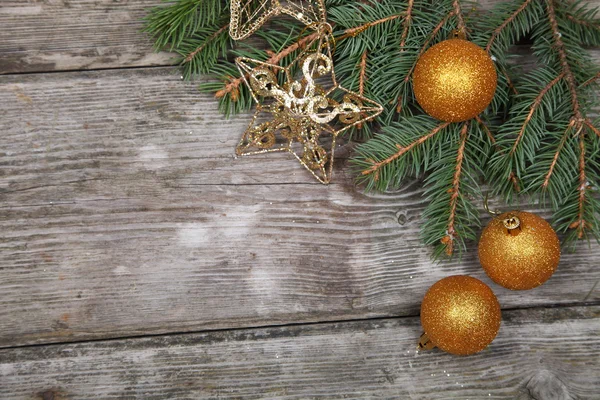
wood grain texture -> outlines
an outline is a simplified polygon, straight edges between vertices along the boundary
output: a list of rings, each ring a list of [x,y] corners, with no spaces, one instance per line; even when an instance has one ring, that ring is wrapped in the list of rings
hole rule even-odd
[[[152,41],[141,31],[143,26],[142,18],[147,14],[149,9],[160,4],[161,0],[41,0],[33,1],[11,0],[2,0],[0,6],[0,74],[65,70],[75,70],[163,65],[170,65],[174,63],[173,55],[165,52],[154,53],[152,49]],[[483,9],[490,9],[498,0],[484,0],[479,2]],[[587,2],[589,7],[600,6],[600,0],[591,0]]]
[[[85,69],[130,67],[137,66],[166,65],[173,63],[173,55],[165,52],[157,54],[153,52],[151,39],[141,32],[143,25],[142,19],[151,7],[161,4],[161,0],[41,0],[35,1],[3,0],[0,4],[0,73],[14,73]]]
[[[419,238],[420,217],[426,202],[419,182],[409,183],[397,193],[364,194],[352,184],[352,174],[341,158],[335,184],[325,187],[317,183],[287,154],[234,159],[233,150],[248,121],[248,115],[226,121],[221,117],[212,98],[198,94],[193,84],[181,82],[171,69],[144,69],[0,77],[0,289],[0,346],[6,346],[139,335],[319,321],[414,315],[427,288],[440,278],[453,274],[471,274],[491,284],[478,265],[474,243],[463,260],[435,266]],[[503,306],[509,308],[600,301],[599,245],[581,246],[577,254],[565,254],[556,275],[545,285],[530,292],[512,292],[493,286]]]
[[[597,399],[600,392],[600,306],[591,307],[505,311],[499,335],[489,348],[476,355],[465,357],[450,356],[437,350],[417,353],[414,348],[421,330],[418,318],[353,322],[185,335],[4,350],[0,350],[0,397],[5,400],[46,399],[187,399],[310,399],[317,398],[338,399],[517,399],[522,400]]]

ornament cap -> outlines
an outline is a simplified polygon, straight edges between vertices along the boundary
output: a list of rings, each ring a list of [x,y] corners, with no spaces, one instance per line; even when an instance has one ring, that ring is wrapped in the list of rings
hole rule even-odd
[[[466,32],[464,29],[456,29],[452,31],[450,38],[453,39],[458,39],[465,40],[467,39]]]
[[[516,215],[512,213],[509,213],[506,217],[502,219],[502,222],[504,226],[508,231],[511,235],[515,236],[519,234],[522,230],[520,218]]]
[[[424,332],[420,337],[417,347],[418,350],[430,350],[436,347],[430,339],[428,335]]]

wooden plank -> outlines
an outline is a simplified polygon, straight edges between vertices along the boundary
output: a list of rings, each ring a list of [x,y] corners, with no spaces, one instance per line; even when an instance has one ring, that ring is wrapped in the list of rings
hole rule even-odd
[[[426,200],[417,181],[392,194],[364,194],[352,184],[352,172],[339,164],[336,184],[326,187],[316,183],[299,165],[284,154],[234,159],[232,151],[248,120],[248,115],[224,121],[210,97],[198,95],[193,84],[183,83],[168,69],[135,70],[45,74],[0,77],[0,264],[0,346],[5,346],[303,322],[414,315],[427,288],[440,278],[453,274],[470,274],[489,282],[478,265],[474,243],[462,260],[436,266],[431,262],[429,249],[422,246],[419,239],[420,218]],[[529,292],[512,292],[493,286],[503,306],[510,308],[596,301],[600,299],[599,246],[595,244],[574,254],[565,254],[557,274],[545,286]]]
[[[142,18],[147,15],[148,9],[160,4],[161,0],[98,0],[42,1],[2,0],[0,8],[0,74],[12,73],[86,69],[131,67],[140,66],[164,65],[173,64],[173,55],[165,52],[157,54],[153,52],[151,39],[141,32],[143,25]]]
[[[166,65],[173,64],[173,55],[166,52],[155,54],[152,49],[152,42],[141,30],[143,26],[142,19],[151,7],[161,4],[161,0],[86,0],[25,2],[20,0],[2,0],[0,9],[0,74],[30,72]],[[499,0],[485,0],[480,2],[484,9],[488,9]],[[600,0],[592,0],[587,2],[590,7],[600,6]]]
[[[503,323],[498,336],[489,348],[474,356],[462,357],[452,356],[438,351],[416,352],[415,345],[420,333],[419,318],[369,321],[167,336],[162,337],[0,350],[0,397],[5,400],[46,399],[104,399],[115,398],[172,399],[216,399],[220,398],[269,399],[349,398],[356,399],[388,398],[403,399],[596,399],[600,390],[600,306],[592,307],[504,311]]]

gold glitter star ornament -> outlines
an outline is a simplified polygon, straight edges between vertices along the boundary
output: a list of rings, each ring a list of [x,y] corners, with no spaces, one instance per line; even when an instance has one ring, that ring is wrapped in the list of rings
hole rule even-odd
[[[231,20],[230,21],[230,36],[235,40],[239,40],[247,38],[259,29],[268,20],[275,15],[285,14],[289,15],[309,26],[313,25],[320,22],[325,22],[326,16],[326,12],[322,0],[314,0],[318,3],[313,4],[312,0],[307,1],[303,0],[232,0],[230,7]]]
[[[288,65],[284,67],[244,57],[236,58],[236,63],[257,104],[256,112],[248,128],[242,137],[236,151],[237,155],[247,155],[281,151],[290,153],[320,182],[326,184],[331,180],[336,141],[339,135],[352,127],[373,119],[381,113],[383,109],[379,104],[340,86],[335,77],[329,37],[331,30],[324,27],[316,39],[308,44],[306,48]]]

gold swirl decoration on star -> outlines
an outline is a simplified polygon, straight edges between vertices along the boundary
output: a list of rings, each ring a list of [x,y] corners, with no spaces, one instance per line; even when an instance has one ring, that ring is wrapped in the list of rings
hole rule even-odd
[[[337,82],[334,71],[331,50],[330,27],[324,23],[329,28],[318,28],[321,34],[313,41],[288,65],[284,67],[244,57],[237,58],[236,63],[244,80],[257,104],[256,111],[236,150],[237,155],[248,155],[275,152],[289,152],[320,182],[326,184],[331,181],[336,140],[339,135],[353,127],[371,120],[378,116],[383,110],[381,105],[357,93],[345,89]]]
[[[272,17],[283,14],[286,14],[300,21],[309,27],[326,20],[326,11],[324,6],[322,0],[290,0],[286,1],[280,0],[232,0],[230,7],[231,18],[229,27],[230,31],[230,36],[235,40],[239,40],[247,38],[259,29],[268,20]]]

